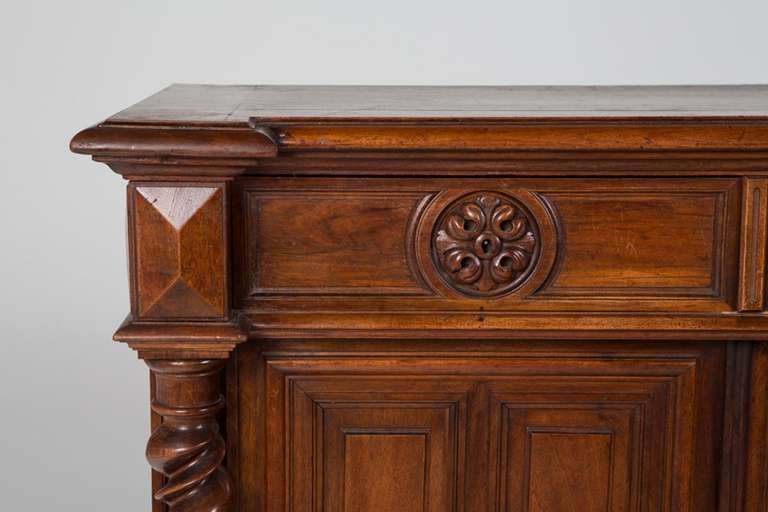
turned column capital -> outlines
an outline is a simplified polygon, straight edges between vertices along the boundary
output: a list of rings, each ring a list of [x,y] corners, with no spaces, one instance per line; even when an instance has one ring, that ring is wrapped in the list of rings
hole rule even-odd
[[[158,413],[169,421],[180,422],[216,414],[225,406],[224,398],[220,391],[221,370],[226,366],[223,360],[207,359],[203,360],[149,360],[145,361],[154,375],[156,384],[156,393],[151,405],[154,412]]]

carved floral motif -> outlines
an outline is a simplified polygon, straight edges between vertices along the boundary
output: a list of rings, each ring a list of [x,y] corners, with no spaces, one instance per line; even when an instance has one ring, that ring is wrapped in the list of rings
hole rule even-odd
[[[461,199],[450,205],[438,222],[433,239],[433,254],[437,266],[446,281],[458,290],[471,295],[498,295],[510,291],[523,282],[533,269],[538,250],[537,231],[532,217],[524,207],[512,198],[497,193],[479,193]]]

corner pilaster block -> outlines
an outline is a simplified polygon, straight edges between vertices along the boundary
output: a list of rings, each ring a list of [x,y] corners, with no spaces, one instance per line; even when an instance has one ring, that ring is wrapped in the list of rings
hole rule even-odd
[[[227,255],[226,185],[221,183],[149,183],[133,182],[129,187],[129,246],[132,253],[132,307],[134,319],[141,320],[224,320],[227,316]]]

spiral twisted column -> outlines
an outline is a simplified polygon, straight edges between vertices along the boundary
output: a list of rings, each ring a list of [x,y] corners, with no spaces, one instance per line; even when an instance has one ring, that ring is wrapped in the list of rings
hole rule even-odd
[[[220,388],[221,371],[225,362],[218,360],[151,360],[146,362],[155,376],[156,392],[151,409],[163,417],[163,422],[152,434],[148,442],[146,452],[147,459],[153,468],[166,476],[166,484],[155,493],[155,499],[167,504],[170,512],[223,512],[227,510],[231,495],[229,478],[222,464],[226,451],[224,441],[220,434],[215,415],[224,408],[224,400]]]

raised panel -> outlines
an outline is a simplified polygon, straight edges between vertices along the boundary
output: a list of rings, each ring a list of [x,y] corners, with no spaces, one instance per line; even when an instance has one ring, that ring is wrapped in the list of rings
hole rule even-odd
[[[272,190],[247,190],[246,195],[249,274],[248,294],[255,297],[266,295],[418,295],[426,292],[413,272],[409,258],[409,238],[410,220],[425,194],[365,190],[301,192],[284,192]]]
[[[719,312],[736,310],[739,267],[740,195],[739,180],[728,178],[673,179],[653,178],[634,179],[618,178],[569,180],[564,178],[432,179],[365,180],[349,178],[248,178],[238,183],[239,241],[235,248],[240,283],[236,287],[238,306],[250,313],[266,315],[254,321],[267,327],[269,323],[305,325],[314,320],[306,313],[349,313],[342,325],[351,329],[378,325],[394,329],[411,321],[415,313],[454,312],[465,314],[449,318],[457,328],[518,328],[526,317],[504,315],[508,312]],[[300,317],[270,319],[269,312]]]
[[[414,343],[392,341],[386,344],[289,342],[262,343],[263,359],[245,356],[249,364],[240,368],[241,387],[250,395],[256,374],[251,365],[260,360],[264,367],[265,455],[253,459],[259,420],[241,409],[241,449],[247,461],[268,461],[264,488],[254,490],[253,465],[238,467],[246,485],[245,504],[262,495],[269,512],[293,510],[385,510],[400,495],[407,510],[468,512],[478,510],[505,512],[556,510],[627,512],[654,510],[716,511],[725,353],[723,346],[679,344],[675,347],[635,344],[524,343],[520,344]]]
[[[130,246],[134,255],[132,272],[134,303],[133,309],[136,317],[150,319],[219,319],[225,317],[227,308],[226,219],[224,187],[217,185],[173,185],[132,183],[129,189],[131,222]]]
[[[510,377],[495,379],[489,383],[493,413],[491,417],[492,431],[497,432],[492,450],[501,453],[498,468],[490,466],[490,477],[500,480],[499,511],[535,510],[533,503],[550,503],[565,500],[569,503],[602,503],[595,510],[614,512],[637,510],[654,510],[689,500],[691,491],[687,484],[693,471],[690,455],[694,445],[694,425],[688,415],[696,407],[696,360],[644,360],[636,366],[629,361],[620,359],[602,369],[593,364],[594,374],[562,376],[557,378],[533,376],[525,381]],[[611,449],[609,471],[604,472],[602,463],[591,464],[595,440],[594,435],[608,435]],[[554,452],[544,444],[548,441],[583,445],[585,452]],[[544,489],[562,489],[558,493],[545,496]],[[548,437],[543,434],[575,436],[567,439]],[[551,477],[541,470],[541,463],[550,468]],[[533,450],[538,447],[541,458],[535,461]],[[567,462],[558,462],[557,457],[567,457]]]
[[[562,512],[610,512],[613,498],[612,487],[613,433],[584,432],[552,432],[536,431],[529,433],[528,440],[529,463],[528,478],[527,509],[531,512],[550,512],[554,510]]]
[[[464,463],[462,432],[466,432],[467,382],[458,382],[440,387],[436,382],[423,379],[402,380],[395,378],[345,378],[335,375],[289,375],[282,375],[287,385],[288,401],[284,402],[287,431],[286,446],[291,447],[284,460],[287,479],[284,484],[289,487],[288,506],[293,510],[339,511],[389,510],[392,503],[401,502],[400,507],[421,512],[440,512],[452,509],[460,488],[459,470]],[[268,374],[277,384],[281,378],[280,363],[273,363]],[[279,429],[280,418],[274,418],[274,429]],[[274,511],[283,510],[275,501]],[[273,461],[280,456],[275,452]]]
[[[559,271],[547,290],[548,295],[562,294],[607,294],[689,295],[719,296],[721,286],[724,203],[723,193],[714,191],[702,193],[664,190],[655,192],[575,192],[546,194],[559,213],[565,250]]]
[[[643,465],[637,448],[643,442],[658,443],[658,439],[641,439],[642,435],[638,428],[645,418],[638,414],[639,404],[612,409],[609,401],[589,404],[575,400],[567,405],[528,404],[505,410],[502,431],[505,438],[502,443],[501,481],[503,489],[501,510],[510,511],[522,510],[533,512],[551,511],[627,512],[638,501],[639,481],[637,477]],[[651,485],[661,486],[657,478]]]
[[[425,485],[428,472],[427,434],[387,433],[349,433],[345,435],[344,458],[341,465],[344,469],[343,482],[344,495],[343,510],[347,512],[368,512],[372,510],[398,510],[402,512],[424,512],[426,500]],[[332,504],[328,510],[336,510]]]

